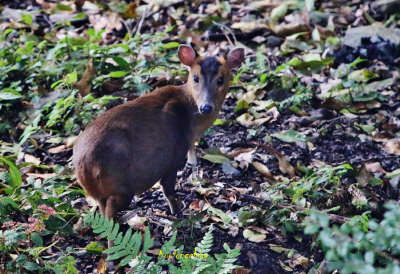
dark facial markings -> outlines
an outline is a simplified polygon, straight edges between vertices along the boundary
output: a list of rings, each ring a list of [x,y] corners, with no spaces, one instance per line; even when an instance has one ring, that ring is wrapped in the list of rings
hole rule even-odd
[[[219,68],[222,64],[214,57],[206,57],[206,58],[198,63],[200,65],[201,69],[201,73],[203,76],[206,84],[207,83],[208,84],[212,79],[214,77],[218,74]]]

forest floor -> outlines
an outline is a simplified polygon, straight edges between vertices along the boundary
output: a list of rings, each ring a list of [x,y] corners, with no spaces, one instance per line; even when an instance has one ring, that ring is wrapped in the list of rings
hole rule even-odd
[[[164,86],[182,84],[187,80],[187,72],[177,57],[178,44],[190,44],[202,55],[223,55],[235,46],[245,47],[245,63],[233,73],[230,89],[219,118],[197,144],[198,167],[186,180],[178,173],[177,192],[185,207],[181,217],[172,216],[158,184],[140,196],[130,210],[121,213],[121,229],[125,232],[129,226],[140,232],[149,226],[154,245],[148,253],[156,261],[162,245],[177,231],[177,244],[184,246],[183,252],[190,253],[213,224],[213,245],[210,254],[224,254],[223,243],[240,250],[234,273],[321,273],[379,273],[396,273],[400,258],[394,244],[357,245],[378,224],[389,227],[386,212],[393,210],[388,204],[397,204],[399,197],[400,161],[400,97],[399,93],[400,39],[400,1],[337,0],[333,1],[185,1],[66,1],[5,1],[0,4],[0,226],[0,273],[104,273],[106,241],[77,220],[90,209],[76,180],[71,162],[73,142],[87,124],[106,110]]]

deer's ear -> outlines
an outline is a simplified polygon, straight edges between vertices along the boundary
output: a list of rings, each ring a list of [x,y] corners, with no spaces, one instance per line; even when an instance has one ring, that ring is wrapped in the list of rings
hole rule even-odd
[[[180,45],[178,49],[178,56],[180,60],[184,65],[191,66],[193,65],[195,60],[198,55],[194,49],[191,46],[187,45]]]
[[[244,48],[240,47],[236,47],[229,52],[226,57],[226,63],[227,65],[230,69],[235,68],[240,66],[244,59]]]

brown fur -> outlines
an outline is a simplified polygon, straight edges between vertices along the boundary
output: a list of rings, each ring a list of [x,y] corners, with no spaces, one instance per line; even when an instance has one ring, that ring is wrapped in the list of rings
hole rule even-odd
[[[116,107],[108,111],[91,123],[79,137],[74,147],[73,163],[76,169],[77,179],[88,195],[92,197],[99,202],[101,213],[111,218],[115,218],[118,211],[128,207],[134,195],[138,195],[147,190],[160,180],[164,194],[169,204],[172,214],[176,214],[179,208],[175,195],[175,183],[178,170],[184,162],[186,154],[195,141],[214,121],[217,117],[229,88],[229,81],[230,69],[223,58],[219,58],[221,65],[216,76],[211,79],[205,91],[201,78],[199,85],[193,81],[194,75],[202,76],[198,62],[204,58],[196,55],[196,59],[192,58],[188,62],[191,66],[187,84],[180,86],[169,86],[158,89],[153,92],[128,103]],[[204,92],[209,93],[211,100],[215,107],[211,114],[204,115],[199,112],[200,102]],[[183,46],[181,61],[194,55],[193,49],[187,46]],[[217,85],[217,77],[224,77],[225,81],[223,85]],[[239,55],[243,58],[243,48]]]

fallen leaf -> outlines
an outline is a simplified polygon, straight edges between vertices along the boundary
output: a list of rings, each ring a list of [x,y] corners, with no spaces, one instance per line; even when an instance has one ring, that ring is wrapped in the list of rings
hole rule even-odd
[[[253,124],[254,117],[250,114],[249,113],[245,113],[243,114],[236,119],[238,123],[239,122],[242,125],[248,127],[252,126]]]
[[[283,263],[282,264],[281,260],[279,260],[281,266],[284,270],[289,271],[293,271],[293,269],[287,266]]]
[[[145,217],[141,217],[137,215],[127,220],[127,224],[133,228],[135,230],[139,230],[144,232],[146,227],[144,224],[147,220],[147,218]]]
[[[40,159],[28,154],[25,154],[24,158],[25,162],[33,163],[37,165],[40,165],[41,161]]]
[[[55,154],[60,153],[71,149],[67,149],[65,145],[61,145],[61,146],[54,147],[49,149],[48,152],[51,153]]]
[[[243,236],[247,239],[252,242],[261,242],[265,240],[266,237],[267,236],[259,233],[256,233],[249,229],[245,229],[243,233]]]
[[[97,73],[93,65],[93,59],[90,59],[88,65],[79,82],[76,84],[79,91],[82,96],[83,97],[87,95],[91,92],[92,86],[92,81],[95,77]]]
[[[229,227],[228,234],[234,237],[237,235],[238,235],[239,231],[239,228],[237,226],[231,225]]]
[[[284,247],[273,244],[269,244],[270,249],[278,253],[282,253],[282,252],[287,254],[288,253],[292,250],[291,249],[285,248]]]
[[[267,167],[263,164],[259,162],[252,162],[252,165],[262,174],[266,176],[272,176],[268,168],[269,167]]]
[[[293,257],[289,263],[290,267],[294,268],[295,267],[298,265],[301,265],[304,269],[308,269],[309,263],[309,259],[305,257],[298,253],[296,253]]]
[[[389,154],[400,155],[400,141],[396,140],[391,140],[387,142],[384,148]]]
[[[366,163],[365,166],[367,171],[370,172],[376,173],[376,172],[385,174],[387,173],[381,166],[379,162],[374,162],[376,163]]]

